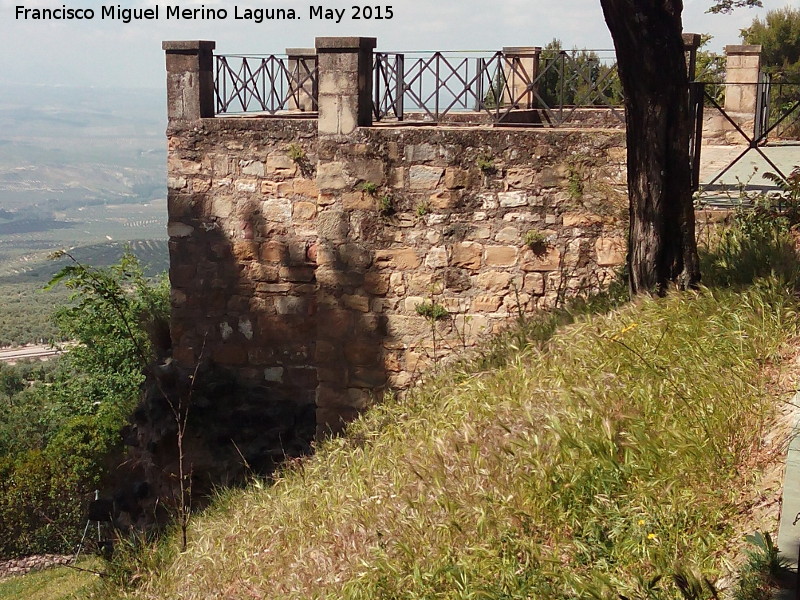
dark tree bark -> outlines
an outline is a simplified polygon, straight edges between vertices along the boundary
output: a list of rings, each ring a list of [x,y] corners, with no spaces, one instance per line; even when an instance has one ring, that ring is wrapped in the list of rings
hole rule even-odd
[[[672,285],[683,289],[697,286],[700,278],[691,187],[689,152],[690,127],[687,72],[682,41],[681,0],[601,0],[602,8],[615,45],[619,73],[625,96],[627,152],[627,174],[630,204],[630,219],[628,249],[629,286],[631,293],[665,293]]]

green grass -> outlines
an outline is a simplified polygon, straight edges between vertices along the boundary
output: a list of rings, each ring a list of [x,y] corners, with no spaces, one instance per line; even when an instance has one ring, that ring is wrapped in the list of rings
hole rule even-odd
[[[70,600],[77,599],[98,578],[95,574],[66,567],[58,567],[0,581],[0,600]],[[99,560],[92,559],[80,562],[80,566],[85,569],[97,568]]]
[[[290,468],[272,485],[256,481],[249,489],[223,491],[212,509],[192,520],[187,551],[180,554],[175,539],[123,566],[131,571],[117,579],[142,581],[138,589],[108,588],[96,590],[95,597],[166,598],[326,598],[330,599],[515,598],[680,598],[681,573],[697,573],[714,581],[724,568],[723,553],[736,543],[733,527],[761,459],[761,443],[776,407],[766,390],[765,366],[778,363],[784,342],[797,332],[796,303],[780,284],[763,282],[743,291],[712,290],[637,301],[605,316],[580,317],[545,341],[520,350],[509,346],[503,357],[493,348],[492,369],[480,370],[485,360],[447,371],[401,400],[387,400],[349,428],[346,437],[325,442],[316,455]]]

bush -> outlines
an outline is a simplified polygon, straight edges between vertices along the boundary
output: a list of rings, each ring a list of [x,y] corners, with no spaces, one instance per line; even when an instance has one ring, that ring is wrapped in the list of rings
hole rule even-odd
[[[784,212],[773,200],[758,196],[751,207],[739,207],[734,215],[732,223],[722,231],[706,248],[701,250],[701,270],[705,284],[729,287],[747,286],[761,278],[773,276],[783,284],[796,287],[800,281],[800,267],[793,230],[798,218],[796,211],[790,208]]]
[[[747,553],[747,560],[740,571],[740,576],[733,595],[734,600],[768,600],[773,597],[780,576],[787,571],[787,563],[779,557],[778,550],[768,533],[757,532],[753,535],[749,535],[745,538],[751,545],[751,549]]]
[[[155,357],[156,348],[155,338],[163,338],[168,314],[168,287],[164,281],[155,285],[145,278],[135,258],[127,253],[118,264],[106,269],[86,267],[75,261],[56,276],[50,285],[61,282],[73,292],[73,304],[58,309],[56,319],[62,335],[76,341],[77,345],[59,359],[54,370],[30,373],[52,382],[34,381],[23,390],[0,400],[0,518],[3,534],[0,538],[0,557],[36,553],[69,551],[76,545],[85,522],[86,503],[100,484],[109,466],[121,457],[122,443],[120,431],[138,400],[145,366]],[[19,390],[19,381],[12,375],[0,378],[12,390]]]
[[[61,461],[54,461],[52,457],[38,450],[31,450],[14,459],[8,457],[0,459],[0,520],[3,524],[3,534],[0,538],[0,556],[12,557],[51,552],[71,552],[80,538],[81,523],[89,492],[74,472]]]

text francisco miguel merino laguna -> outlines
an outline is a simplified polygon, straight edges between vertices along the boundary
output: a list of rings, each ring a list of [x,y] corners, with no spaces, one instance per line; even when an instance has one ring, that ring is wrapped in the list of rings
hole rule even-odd
[[[157,20],[163,16],[169,20],[224,20],[230,17],[237,20],[246,20],[260,23],[266,20],[293,20],[302,18],[296,8],[251,8],[234,6],[232,10],[221,8],[208,8],[203,5],[193,8],[184,8],[178,5],[158,6],[147,8],[124,8],[120,5],[111,5],[101,6],[98,10],[90,8],[71,8],[64,4],[55,8],[30,8],[20,4],[16,6],[16,20],[94,20],[98,15],[100,19],[116,20],[126,23],[142,20]],[[333,21],[339,23],[345,18],[356,20],[388,20],[393,18],[392,6],[352,6],[348,9],[342,8],[330,8],[320,5],[308,5],[308,19]]]

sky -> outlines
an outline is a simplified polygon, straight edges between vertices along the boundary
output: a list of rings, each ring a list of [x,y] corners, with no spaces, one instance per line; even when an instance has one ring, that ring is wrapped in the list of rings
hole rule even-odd
[[[0,67],[0,86],[12,84],[131,88],[163,88],[165,76],[161,40],[204,39],[217,41],[217,53],[280,54],[288,47],[313,47],[315,36],[369,36],[378,38],[378,50],[390,51],[433,50],[497,50],[504,46],[541,46],[558,37],[565,47],[604,49],[613,47],[597,0],[388,0],[379,7],[392,6],[392,20],[351,20],[353,0],[317,4],[312,0],[298,2],[290,0],[206,0],[202,3],[187,0],[164,3],[153,0],[104,4],[95,0],[0,0],[0,43],[5,53]],[[705,14],[711,0],[685,0],[683,19],[685,32],[713,34],[711,49],[721,51],[724,45],[740,43],[739,30],[771,9],[800,5],[800,0],[763,0],[763,9],[738,9],[731,15]],[[91,21],[72,20],[52,21],[16,19],[17,6],[29,8],[94,8],[97,16]],[[160,4],[160,19],[127,23],[99,18],[101,5],[149,9]],[[229,14],[227,20],[166,20],[166,5],[185,7],[227,8]],[[247,8],[294,8],[300,20],[255,22],[233,18],[235,5],[242,12]],[[339,22],[309,19],[310,6],[345,10],[345,17]]]

